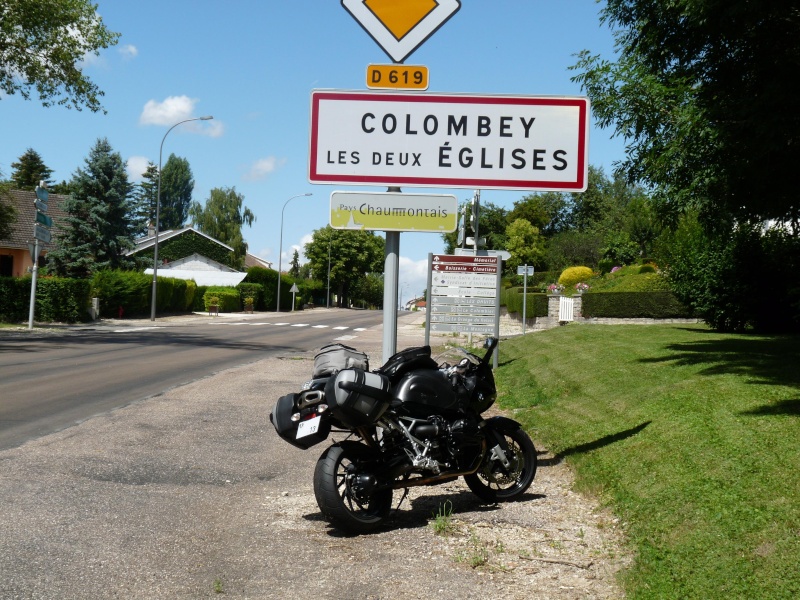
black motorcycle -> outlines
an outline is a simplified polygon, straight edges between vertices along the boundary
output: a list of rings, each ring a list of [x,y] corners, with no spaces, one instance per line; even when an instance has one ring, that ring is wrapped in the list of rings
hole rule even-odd
[[[314,473],[314,493],[321,512],[334,526],[348,533],[366,533],[378,527],[391,511],[393,491],[417,486],[441,484],[462,476],[472,492],[488,503],[517,499],[530,487],[537,469],[537,453],[531,440],[518,423],[501,415],[485,419],[481,416],[496,400],[496,390],[490,359],[498,341],[489,337],[484,345],[487,351],[482,358],[459,348],[462,357],[453,364],[434,361],[429,346],[404,350],[391,357],[381,368],[370,372],[366,355],[344,345],[327,346],[315,359],[314,379],[305,383],[303,391],[281,397],[269,417],[281,439],[304,450],[327,439],[333,433],[344,433],[347,438],[328,447],[319,458]]]

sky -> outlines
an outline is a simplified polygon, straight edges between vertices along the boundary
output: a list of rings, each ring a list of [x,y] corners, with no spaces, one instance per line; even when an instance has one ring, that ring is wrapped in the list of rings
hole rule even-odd
[[[122,34],[118,44],[84,60],[84,71],[105,93],[101,101],[107,113],[42,106],[38,99],[25,101],[18,95],[0,95],[0,172],[8,178],[14,162],[30,147],[37,151],[52,170],[54,181],[69,180],[99,138],[106,138],[126,162],[131,182],[138,182],[149,160],[157,165],[163,141],[162,163],[173,153],[189,161],[195,180],[193,199],[203,204],[214,187],[235,187],[257,219],[253,225],[242,230],[250,252],[276,264],[281,248],[284,271],[297,248],[301,254],[313,231],[329,224],[332,191],[384,192],[387,188],[346,184],[326,185],[309,183],[310,96],[313,89],[366,91],[366,71],[369,64],[391,64],[391,59],[337,0],[140,0],[133,2],[94,0],[108,29]],[[584,49],[610,59],[614,58],[612,32],[598,20],[602,3],[586,0],[462,0],[460,9],[405,60],[405,64],[427,66],[431,77],[427,93],[466,93],[482,95],[583,96],[580,86],[570,80],[577,53]],[[424,292],[428,254],[444,251],[439,233],[400,233],[399,291],[401,303]],[[591,123],[589,138],[589,163],[611,173],[615,162],[624,159],[624,142]],[[484,190],[480,200],[510,209],[528,191]],[[403,187],[409,193],[454,194],[460,202],[470,199],[474,190]],[[184,123],[167,134],[169,128],[181,120],[211,115],[213,120]]]

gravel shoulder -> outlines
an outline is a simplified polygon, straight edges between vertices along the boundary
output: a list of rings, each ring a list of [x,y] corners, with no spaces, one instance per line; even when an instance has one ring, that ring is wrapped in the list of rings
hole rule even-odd
[[[324,445],[300,452],[279,439],[266,418],[278,396],[298,388],[311,372],[313,353],[288,355],[228,370],[92,419],[0,454],[0,598],[270,598],[323,599],[510,598],[622,598],[615,576],[628,562],[617,521],[590,498],[574,493],[571,470],[541,448],[536,480],[522,501],[491,507],[482,506],[461,481],[434,487],[412,489],[385,529],[368,536],[345,537],[329,527],[319,513],[312,491],[313,466]],[[380,354],[381,332],[374,329],[349,342],[375,356]],[[410,319],[398,332],[398,347],[422,344],[422,332]],[[432,516],[444,512],[451,512],[449,532],[438,535],[431,526]]]

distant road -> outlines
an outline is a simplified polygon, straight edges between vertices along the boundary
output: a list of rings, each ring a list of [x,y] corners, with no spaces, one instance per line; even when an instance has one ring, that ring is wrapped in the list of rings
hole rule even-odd
[[[382,311],[330,310],[248,315],[241,318],[226,316],[213,319],[144,320],[117,326],[104,325],[93,329],[78,329],[36,337],[0,335],[0,450],[20,445],[27,440],[54,432],[90,417],[201,378],[215,372],[280,354],[310,351],[345,335],[345,343],[357,346],[359,330],[382,324]]]

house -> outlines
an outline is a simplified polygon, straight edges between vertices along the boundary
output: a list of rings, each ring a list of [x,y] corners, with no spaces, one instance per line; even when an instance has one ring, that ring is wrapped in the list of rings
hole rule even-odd
[[[422,310],[422,311],[426,310],[426,300],[424,296],[422,297],[415,298],[406,302],[404,306],[405,310]]]
[[[236,286],[246,277],[246,273],[238,271],[227,264],[235,249],[191,227],[185,228],[160,232],[158,236],[158,253],[159,259],[158,274],[165,277],[193,280],[200,286]],[[150,230],[149,235],[137,240],[135,248],[127,253],[128,256],[149,256],[151,263],[155,244],[154,230]],[[146,274],[153,274],[152,267],[145,269]]]
[[[248,252],[245,257],[245,261],[244,266],[246,270],[252,267],[259,267],[269,269],[273,269],[273,263],[254,255]]]
[[[33,203],[37,198],[34,191],[20,190],[12,190],[2,198],[4,202],[14,207],[16,211],[16,219],[12,225],[12,230],[8,238],[0,238],[0,276],[8,276],[19,277],[31,272],[33,264],[32,254],[33,250],[28,246],[36,241],[33,234],[37,211]],[[54,194],[49,194],[47,216],[51,217],[55,223],[63,220],[66,214],[61,206],[68,196]],[[44,266],[47,253],[55,248],[55,232],[53,232],[53,240],[47,243],[40,241],[39,245],[40,249],[39,266]]]

